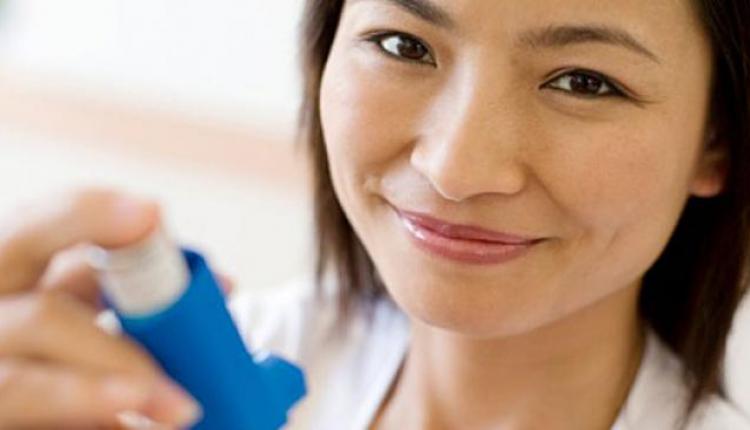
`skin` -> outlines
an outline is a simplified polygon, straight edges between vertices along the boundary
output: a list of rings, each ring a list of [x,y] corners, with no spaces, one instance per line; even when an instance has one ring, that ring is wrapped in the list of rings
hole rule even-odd
[[[611,427],[635,377],[644,345],[644,326],[637,316],[637,299],[643,275],[665,247],[689,196],[712,197],[723,188],[725,155],[720,142],[713,140],[709,114],[712,51],[708,37],[688,0],[564,0],[433,0],[455,23],[455,29],[443,28],[384,0],[350,0],[346,3],[321,83],[321,118],[335,192],[352,224],[374,262],[391,296],[412,321],[412,341],[406,360],[372,427],[380,429],[503,428],[602,429]],[[456,262],[418,250],[410,241],[392,206],[431,214],[446,221],[546,239],[521,258],[503,264],[479,265]],[[616,44],[589,41],[552,46],[528,45],[517,40],[530,29],[583,23],[624,29],[652,53],[653,58]],[[584,94],[566,85],[574,68],[597,71],[626,93],[624,97]],[[429,55],[410,59],[393,47],[405,37],[423,43]],[[386,29],[408,34],[399,38],[368,42],[367,36]]]
[[[86,257],[85,246],[92,244],[112,248],[132,245],[146,238],[162,221],[157,203],[113,190],[99,189],[82,189],[47,197],[7,212],[0,220],[0,270],[4,275],[0,281],[0,429],[36,428],[79,429],[126,428],[120,414],[125,411],[134,411],[169,428],[183,428],[199,419],[200,407],[179,385],[169,379],[157,363],[132,340],[107,333],[94,323],[101,304],[97,279]]]

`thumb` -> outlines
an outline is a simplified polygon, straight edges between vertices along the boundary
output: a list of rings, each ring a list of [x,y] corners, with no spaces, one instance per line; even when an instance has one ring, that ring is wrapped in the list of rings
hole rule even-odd
[[[38,283],[38,288],[42,290],[64,292],[70,294],[96,310],[103,310],[105,306],[101,299],[101,291],[97,275],[88,261],[88,246],[81,244],[57,254],[52,260],[43,276]]]
[[[124,246],[146,237],[158,224],[159,214],[157,204],[109,190],[89,189],[80,192],[58,196],[39,206],[26,208],[23,218],[15,218],[9,222],[0,224],[0,272],[5,275],[0,281],[0,294],[28,289],[39,281],[56,253],[81,243],[93,243],[101,246],[113,248]]]

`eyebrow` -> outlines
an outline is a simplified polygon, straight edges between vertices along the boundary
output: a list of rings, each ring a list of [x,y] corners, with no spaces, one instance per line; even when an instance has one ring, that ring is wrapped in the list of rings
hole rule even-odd
[[[660,63],[659,57],[646,47],[627,31],[619,28],[602,25],[553,25],[539,29],[533,29],[523,32],[518,39],[521,44],[534,48],[548,48],[561,47],[578,44],[591,43],[603,43],[622,47],[646,57],[655,62]],[[415,16],[440,27],[450,30],[458,26],[449,13],[429,0],[376,0],[381,2],[393,4],[401,8]],[[353,2],[364,0],[349,0]]]
[[[561,47],[575,44],[588,43],[604,43],[623,47],[642,55],[657,63],[661,63],[659,57],[639,42],[636,38],[626,31],[618,28],[601,25],[561,25],[526,31],[519,38],[523,43],[534,48],[545,47]]]

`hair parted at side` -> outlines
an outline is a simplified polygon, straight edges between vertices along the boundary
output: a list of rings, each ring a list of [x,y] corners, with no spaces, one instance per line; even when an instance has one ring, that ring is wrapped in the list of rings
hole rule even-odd
[[[711,122],[716,128],[716,142],[726,147],[729,158],[727,182],[723,193],[713,198],[690,198],[667,246],[656,262],[645,274],[639,305],[642,317],[685,363],[685,380],[692,389],[687,416],[703,398],[711,394],[724,395],[722,368],[726,343],[735,312],[750,283],[750,127],[750,25],[750,3],[746,0],[693,0],[713,44],[715,56]],[[340,293],[339,303],[342,316],[350,313],[354,300],[387,294],[373,263],[346,217],[334,191],[330,174],[320,118],[319,102],[321,78],[337,29],[344,0],[306,0],[300,35],[303,76],[303,97],[299,118],[299,138],[310,157],[314,183],[314,214],[317,279],[320,286],[326,271],[333,270]]]

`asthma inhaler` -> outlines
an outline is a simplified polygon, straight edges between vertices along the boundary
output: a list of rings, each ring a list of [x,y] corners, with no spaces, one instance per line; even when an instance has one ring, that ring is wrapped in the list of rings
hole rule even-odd
[[[205,261],[195,250],[175,246],[159,228],[141,243],[116,250],[91,247],[90,263],[97,271],[105,300],[113,310],[124,332],[145,347],[169,375],[190,393],[202,405],[203,417],[192,429],[197,430],[259,430],[278,429],[286,423],[287,413],[306,393],[303,371],[290,363],[271,354],[254,359],[247,350],[226,306],[223,295]]]

